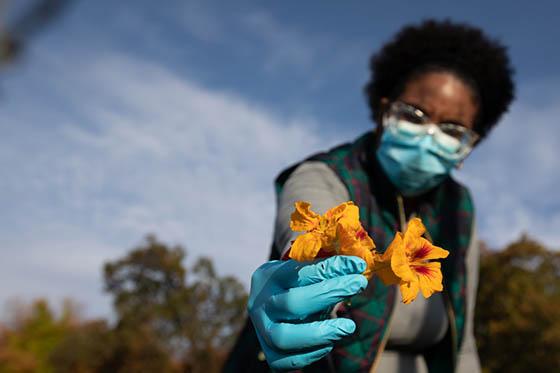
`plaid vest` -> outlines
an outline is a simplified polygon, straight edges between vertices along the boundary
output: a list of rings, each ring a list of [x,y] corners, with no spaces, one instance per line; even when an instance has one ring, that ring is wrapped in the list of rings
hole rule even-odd
[[[444,297],[450,320],[450,326],[443,340],[423,353],[430,373],[453,372],[464,332],[466,299],[466,252],[470,242],[473,220],[473,204],[467,189],[448,177],[443,183],[419,199],[415,205],[415,212],[423,221],[435,245],[445,248],[451,254],[442,263]],[[375,241],[378,251],[383,252],[390,244],[396,231],[401,230],[398,220],[397,192],[383,173],[374,156],[374,134],[370,132],[358,138],[355,142],[339,146],[325,153],[314,155],[306,160],[325,162],[338,176],[348,190],[350,199],[360,207],[360,221]],[[306,368],[306,372],[323,372],[332,370],[333,366],[337,372],[369,372],[382,346],[393,309],[396,293],[396,286],[386,286],[374,275],[366,290],[351,299],[351,305],[340,316],[353,319],[357,325],[356,332],[336,345],[329,357]],[[284,170],[276,180],[276,192],[280,193],[285,182],[299,164]],[[272,247],[271,259],[277,258],[278,248]]]

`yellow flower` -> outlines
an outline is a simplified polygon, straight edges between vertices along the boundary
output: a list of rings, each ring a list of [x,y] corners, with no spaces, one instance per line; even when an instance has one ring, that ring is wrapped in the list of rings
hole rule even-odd
[[[449,252],[432,244],[422,236],[426,230],[420,219],[414,217],[409,223],[404,235],[399,232],[397,232],[393,241],[382,258],[385,262],[385,265],[390,257],[390,267],[393,274],[390,274],[386,264],[383,269],[385,272],[383,276],[387,279],[389,283],[399,283],[403,302],[408,303],[412,302],[417,296],[419,289],[426,298],[431,296],[434,292],[443,290],[442,281],[441,264],[432,260],[448,257]],[[381,270],[377,272],[383,280],[382,274]]]
[[[291,217],[290,227],[294,231],[301,231],[306,232],[295,239],[290,250],[289,257],[298,261],[306,261],[321,257],[336,255],[355,255],[363,258],[368,265],[364,275],[369,278],[372,274],[374,263],[374,256],[372,251],[375,247],[373,241],[361,225],[359,219],[359,208],[352,202],[345,202],[329,210],[322,216],[317,214],[311,210],[311,206],[308,202],[297,201],[295,205],[295,210]]]
[[[358,220],[350,222],[348,221],[343,221],[338,225],[337,232],[338,240],[340,245],[339,252],[340,255],[352,255],[360,257],[366,261],[367,267],[363,274],[368,279],[372,276],[375,263],[374,260],[374,252],[375,244],[363,228]]]
[[[379,254],[374,250],[375,244],[363,228],[359,220],[359,208],[352,202],[346,202],[329,210],[322,216],[312,211],[310,203],[299,201],[295,203],[295,210],[291,216],[290,226],[293,231],[300,231],[305,233],[297,237],[290,248],[289,257],[298,261],[309,261],[317,258],[338,255],[352,255],[360,257],[366,261],[367,267],[363,274],[369,279],[375,273],[386,285],[399,284],[404,303],[410,303],[416,298],[419,291],[427,298],[437,291],[443,291],[442,282],[441,264],[432,260],[447,257],[449,252],[432,244],[422,236],[426,230],[420,219],[416,218],[411,219],[404,233],[397,232],[394,239],[383,254]]]

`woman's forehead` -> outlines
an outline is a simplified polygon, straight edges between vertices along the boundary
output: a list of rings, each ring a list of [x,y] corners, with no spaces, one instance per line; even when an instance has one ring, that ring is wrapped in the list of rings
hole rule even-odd
[[[474,97],[474,93],[470,87],[459,78],[453,74],[448,72],[430,72],[421,75],[408,82],[398,99],[415,106],[422,110],[429,116],[431,120],[437,123],[446,122],[453,122],[469,128],[473,127],[478,108]]]

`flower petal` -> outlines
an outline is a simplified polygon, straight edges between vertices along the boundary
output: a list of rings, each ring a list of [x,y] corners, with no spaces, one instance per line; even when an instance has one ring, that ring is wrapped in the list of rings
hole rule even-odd
[[[370,251],[376,248],[375,244],[373,240],[365,230],[361,227],[357,230],[355,234],[360,246]]]
[[[406,250],[404,246],[404,242],[401,234],[398,231],[395,236],[388,249],[391,250],[391,268],[395,275],[401,279],[401,280],[406,282],[414,280],[416,278],[411,269],[409,260],[406,254]]]
[[[294,203],[295,209],[291,215],[290,228],[294,231],[309,231],[313,229],[318,225],[320,220],[320,216],[311,210],[311,204],[302,201],[298,201]]]
[[[339,223],[337,226],[338,252],[341,255],[352,255],[360,257],[366,261],[367,267],[363,274],[369,279],[372,275],[375,262],[374,259],[374,255],[372,251],[374,247],[373,241],[362,228],[361,225],[357,231],[353,228],[344,224]]]
[[[378,275],[385,285],[399,284],[400,278],[395,274],[391,267],[391,260],[393,253],[394,247],[399,244],[399,239],[395,238],[383,254],[376,254],[374,258],[375,262],[374,269],[375,274]]]
[[[395,235],[400,235],[400,240],[397,240],[397,237],[395,237],[389,246],[382,255],[381,257],[381,261],[386,262],[390,262],[393,254],[394,247],[397,245],[402,244],[402,234],[401,236],[399,232]]]
[[[297,261],[309,261],[314,259],[318,253],[321,248],[321,239],[320,235],[314,232],[310,232],[299,236],[296,238],[291,247],[289,257]]]
[[[413,218],[408,222],[406,230],[404,233],[404,240],[407,246],[409,245],[409,241],[417,239],[421,237],[425,233],[426,229],[422,222],[420,218]]]
[[[373,241],[364,228],[361,225],[358,220],[358,225],[350,224],[346,224],[349,222],[345,220],[337,223],[337,230],[336,234],[341,248],[358,246],[357,247],[370,251],[374,249],[375,245]]]
[[[340,254],[345,253],[344,255],[352,255],[352,253],[354,246],[357,242],[355,235],[350,227],[344,224],[337,224],[336,229],[336,235],[338,240],[339,250]]]
[[[408,304],[415,300],[417,296],[419,289],[419,283],[417,279],[415,279],[415,280],[407,282],[403,281],[401,281],[400,285],[400,289],[403,303]]]
[[[380,255],[377,255],[378,258],[374,257],[374,263],[373,271],[382,281],[386,285],[392,285],[400,283],[400,277],[396,276],[391,267],[390,259],[387,261],[382,261]]]
[[[430,297],[434,292],[438,292],[443,290],[442,282],[443,278],[441,271],[441,263],[437,262],[431,262],[427,263],[413,266],[414,271],[416,272],[418,276],[419,286],[422,293],[425,298]]]
[[[353,226],[357,227],[358,225],[361,226],[359,219],[359,208],[352,202],[344,202],[345,207],[341,214],[337,216],[339,222],[344,222]]]
[[[411,261],[423,261],[427,260],[445,258],[449,255],[449,251],[445,250],[442,248],[434,245],[424,238],[418,238],[415,243],[415,247],[411,251]]]
[[[361,257],[365,261],[367,265],[366,269],[362,274],[369,280],[372,276],[374,272],[373,271],[374,266],[375,262],[374,261],[374,257],[372,252],[365,249],[354,255]]]
[[[347,215],[352,214],[352,211],[348,210],[349,207],[352,206],[357,209],[358,209],[356,205],[351,201],[347,202],[345,202],[338,205],[330,209],[324,214],[325,218],[338,220],[338,219],[344,215]]]

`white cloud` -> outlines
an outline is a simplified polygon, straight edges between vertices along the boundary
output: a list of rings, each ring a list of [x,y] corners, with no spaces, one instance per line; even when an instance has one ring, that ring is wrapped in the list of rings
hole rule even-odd
[[[496,128],[489,137],[465,164],[465,170],[458,173],[461,179],[471,186],[477,208],[481,237],[494,247],[499,248],[527,233],[536,239],[553,248],[560,248],[560,201],[557,196],[557,186],[560,182],[558,171],[558,144],[560,144],[560,132],[557,125],[557,120],[560,116],[560,98],[550,86],[555,86],[551,84],[544,92],[549,92],[549,103],[539,106],[529,105],[522,98],[514,104],[512,110]]]
[[[62,66],[52,68],[65,68],[65,78],[55,82],[67,105],[80,108],[78,114],[70,117],[59,111],[51,127],[17,127],[18,113],[13,114],[10,144],[1,143],[8,160],[0,173],[3,201],[22,201],[3,213],[13,217],[17,230],[12,232],[0,227],[4,240],[0,249],[20,252],[17,263],[3,262],[0,267],[5,285],[0,291],[2,297],[20,294],[31,296],[41,293],[56,297],[70,295],[90,305],[99,312],[106,310],[107,299],[100,300],[102,262],[122,255],[146,234],[152,232],[165,241],[185,245],[191,259],[200,255],[213,257],[220,274],[235,273],[247,285],[251,273],[268,255],[274,214],[273,177],[284,167],[317,149],[333,144],[336,140],[323,132],[312,121],[296,118],[282,118],[269,114],[266,109],[254,106],[232,93],[208,91],[182,76],[160,67],[118,55],[108,55],[74,69]],[[31,269],[35,274],[18,287],[19,275]],[[43,140],[34,143],[32,154],[28,145],[30,131]],[[54,283],[71,282],[78,277],[80,286],[59,287]],[[39,114],[50,104],[34,108]],[[106,306],[94,305],[102,301]]]

